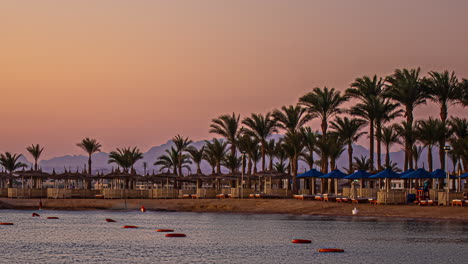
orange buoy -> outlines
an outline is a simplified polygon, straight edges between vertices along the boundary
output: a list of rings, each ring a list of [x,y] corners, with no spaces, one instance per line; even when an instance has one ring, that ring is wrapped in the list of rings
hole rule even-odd
[[[186,237],[186,236],[185,234],[177,233],[168,233],[170,234],[166,234],[165,237]]]
[[[139,228],[136,226],[130,225],[126,225],[121,228]]]
[[[40,217],[40,215],[36,213],[32,213],[32,217]]]
[[[60,219],[57,217],[47,217],[47,219]]]
[[[304,244],[308,244],[312,242],[311,240],[299,239],[294,239],[293,238],[292,243]]]
[[[319,249],[318,251],[323,253],[330,252],[344,252],[344,250],[343,249],[333,248],[322,248],[324,249]]]
[[[12,223],[3,222],[1,223],[0,224],[1,225],[15,225]]]
[[[142,213],[146,212],[146,210],[144,206],[141,206],[140,210],[142,211],[140,212],[144,212]]]
[[[174,232],[174,230],[170,229],[158,229],[155,231],[160,232]]]
[[[106,218],[105,221],[108,222],[116,222],[116,221],[112,219]]]

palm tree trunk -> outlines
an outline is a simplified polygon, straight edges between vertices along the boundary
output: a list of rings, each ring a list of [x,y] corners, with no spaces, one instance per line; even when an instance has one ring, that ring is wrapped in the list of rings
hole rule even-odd
[[[370,167],[370,171],[373,171],[374,169],[374,120],[370,118],[369,123],[370,129],[369,133],[370,143],[369,155]]]
[[[232,142],[231,144],[231,154],[232,156],[236,156],[236,147]]]
[[[427,147],[428,153],[428,161],[429,171],[432,172],[433,170],[433,165],[432,150],[432,145],[428,145]]]
[[[352,171],[352,160],[353,152],[353,148],[351,143],[349,143],[348,146],[348,163],[349,171],[347,172],[352,173],[353,169]]]
[[[386,161],[385,159],[386,168],[389,168],[390,166],[390,145],[388,144],[386,144]]]
[[[376,130],[377,148],[377,167],[379,171],[382,170],[381,161],[381,123],[379,122],[377,122],[376,126]]]
[[[39,160],[35,159],[35,163],[34,168],[35,171],[38,171],[38,161]]]
[[[266,142],[262,141],[261,146],[262,162],[262,171],[265,171],[265,166],[266,152],[265,143]]]
[[[296,155],[294,158],[293,156],[292,169],[293,187],[293,194],[297,194],[298,193],[298,189],[297,174],[298,159]],[[289,190],[290,186],[288,183],[288,188]]]
[[[91,175],[92,175],[92,161],[91,154],[89,154],[88,165],[88,174]]]
[[[269,158],[269,171],[272,171],[273,169],[273,158],[271,155]]]
[[[252,165],[252,160],[250,157],[248,161],[248,166],[247,173],[249,176],[252,172],[252,167],[253,163]]]
[[[406,144],[407,158],[409,170],[414,168],[413,164],[412,153],[412,144],[411,135],[407,135]],[[412,130],[413,118],[413,108],[407,106],[406,111],[407,119],[407,123],[410,127]]]
[[[221,164],[219,160],[217,163],[217,174],[221,174]]]
[[[197,174],[200,175],[202,174],[200,163],[201,162],[197,163]]]

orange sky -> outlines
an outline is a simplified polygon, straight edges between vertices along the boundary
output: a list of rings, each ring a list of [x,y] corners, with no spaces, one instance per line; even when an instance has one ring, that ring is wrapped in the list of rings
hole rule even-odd
[[[2,124],[0,128],[0,151],[24,152],[25,147],[33,143],[40,143],[46,147],[45,158],[61,155],[82,153],[73,145],[85,136],[95,137],[103,143],[105,151],[128,145],[138,145],[144,152],[150,147],[165,142],[178,132],[197,140],[209,138],[208,130],[211,118],[234,111],[243,115],[271,110],[286,104],[295,104],[298,98],[315,86],[326,86],[345,89],[354,78],[366,74],[387,75],[396,68],[421,66],[423,71],[453,69],[461,77],[468,78],[468,19],[465,14],[468,9],[468,2],[463,0],[443,1],[418,0],[380,1],[371,0],[341,1],[300,0],[294,1],[267,0],[205,1],[118,1],[114,0],[60,1],[28,1],[2,0],[0,5],[0,109]],[[419,116],[432,107],[417,109]]]

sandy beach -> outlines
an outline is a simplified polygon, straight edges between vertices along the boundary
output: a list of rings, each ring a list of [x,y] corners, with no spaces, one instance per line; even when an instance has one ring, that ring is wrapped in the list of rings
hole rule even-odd
[[[197,200],[187,199],[159,199],[155,200],[145,199],[114,199],[110,200],[106,199],[41,199],[43,209],[64,210],[99,210],[103,209],[120,210],[138,210],[143,205],[147,210],[168,211],[191,212],[230,213],[263,214],[282,214],[305,215],[336,216],[352,216],[352,210],[356,205],[331,202],[307,201],[301,201],[289,199],[247,199],[243,200],[233,199],[225,199],[221,200],[211,199],[201,199]],[[365,217],[381,217],[443,220],[457,220],[468,221],[468,207],[427,206],[405,205],[381,205],[359,204],[356,206],[359,211],[358,216]],[[0,198],[0,209],[37,209],[40,201],[39,199],[16,199]]]

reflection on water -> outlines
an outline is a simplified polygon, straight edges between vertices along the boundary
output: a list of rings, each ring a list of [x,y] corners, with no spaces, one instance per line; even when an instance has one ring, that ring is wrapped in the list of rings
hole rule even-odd
[[[446,263],[450,262],[465,263],[468,247],[468,224],[461,222],[439,221],[392,220],[380,218],[296,216],[284,215],[252,215],[193,213],[118,211],[40,211],[41,218],[31,218],[32,211],[0,210],[0,222],[14,222],[15,226],[0,226],[0,249],[1,247],[0,263],[68,263],[72,262],[91,263],[310,263],[409,263]],[[156,233],[155,229],[168,228],[187,234],[187,238],[166,238],[163,233]],[[326,247],[344,248],[346,253],[330,254],[318,253],[317,249]],[[313,244],[291,244],[293,238],[311,239]],[[138,225],[140,229],[121,229],[122,225]],[[45,216],[59,216],[59,220],[46,220]],[[113,218],[118,223],[106,223],[105,218]]]

